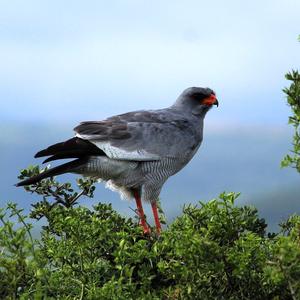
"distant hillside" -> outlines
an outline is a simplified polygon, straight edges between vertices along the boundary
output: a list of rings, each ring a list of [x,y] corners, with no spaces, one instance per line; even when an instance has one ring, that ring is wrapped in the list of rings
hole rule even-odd
[[[280,161],[290,147],[291,133],[280,129],[267,129],[258,127],[256,128],[224,129],[206,130],[203,144],[191,163],[180,172],[168,180],[161,194],[162,204],[169,220],[180,212],[185,203],[196,203],[200,200],[206,201],[217,196],[221,191],[234,191],[242,193],[240,203],[250,203],[256,205],[260,210],[261,215],[267,218],[270,223],[276,223],[292,212],[300,212],[300,176],[292,169],[280,169]],[[72,124],[64,124],[60,126],[51,124],[46,126],[6,124],[0,127],[0,140],[1,154],[0,158],[1,178],[0,186],[1,194],[1,203],[11,200],[18,202],[23,207],[29,208],[30,204],[35,200],[21,189],[13,186],[16,181],[19,170],[31,164],[37,164],[42,161],[33,158],[34,153],[42,148],[71,136]],[[120,201],[118,195],[106,189],[99,183],[96,194],[95,201],[81,202],[89,206],[99,200],[105,202],[112,202],[114,208],[124,214],[132,214],[129,206],[134,207],[134,205],[125,201]],[[61,176],[62,180],[74,180],[75,175]]]
[[[246,202],[251,204],[256,207],[259,211],[260,215],[266,219],[269,226],[267,230],[274,231],[278,230],[277,224],[286,219],[289,215],[294,214],[300,214],[300,184],[298,185],[282,188],[268,192],[264,193],[260,193],[255,196],[251,199],[247,199]]]

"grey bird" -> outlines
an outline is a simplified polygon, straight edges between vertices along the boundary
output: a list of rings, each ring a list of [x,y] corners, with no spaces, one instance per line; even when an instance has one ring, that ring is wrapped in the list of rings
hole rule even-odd
[[[96,178],[107,183],[108,187],[119,192],[124,198],[135,198],[140,222],[145,233],[149,233],[150,229],[146,222],[141,200],[151,203],[157,232],[159,233],[161,229],[156,203],[163,185],[169,177],[181,170],[193,157],[201,144],[203,137],[203,123],[205,115],[213,105],[219,105],[214,91],[209,88],[192,87],[183,91],[173,105],[167,108],[156,110],[140,110],[110,117],[101,121],[84,121],[74,128],[76,136],[64,142],[58,143],[38,152],[34,157],[42,157],[49,156],[44,162],[62,159],[76,158],[71,161],[50,169],[34,177],[19,182],[15,186],[31,185],[45,178],[65,173],[75,173],[90,177]]]

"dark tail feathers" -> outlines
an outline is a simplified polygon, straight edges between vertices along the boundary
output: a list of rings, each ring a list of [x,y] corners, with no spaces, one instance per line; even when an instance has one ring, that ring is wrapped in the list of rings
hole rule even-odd
[[[16,184],[16,186],[21,186],[33,184],[45,178],[54,176],[73,171],[78,167],[83,164],[87,161],[89,156],[101,156],[106,154],[94,144],[86,140],[79,138],[75,137],[63,142],[52,145],[47,148],[36,153],[35,157],[50,156],[43,163],[59,159],[77,158],[77,159],[58,166],[48,170],[40,174],[28,179],[22,181]]]
[[[16,184],[17,187],[21,186],[30,185],[38,182],[45,178],[54,176],[73,171],[80,166],[86,163],[87,159],[88,158],[80,158],[75,160],[74,160],[50,169],[38,175],[32,177],[28,179],[22,181]]]
[[[105,155],[105,153],[95,145],[88,141],[80,138],[74,137],[64,142],[58,143],[36,153],[35,158],[40,157],[47,156],[51,156],[42,163],[48,162],[53,160],[71,158],[81,158],[86,156],[97,155]]]

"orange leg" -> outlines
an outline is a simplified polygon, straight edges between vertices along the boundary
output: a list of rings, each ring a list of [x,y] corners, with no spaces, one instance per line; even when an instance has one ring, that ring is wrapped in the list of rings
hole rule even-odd
[[[136,202],[138,214],[140,218],[140,223],[142,227],[145,234],[150,233],[150,229],[147,224],[145,219],[145,215],[143,210],[142,203],[140,195],[140,193],[136,191],[135,190],[134,195]]]
[[[159,235],[161,231],[161,226],[158,213],[156,202],[152,202],[151,204],[154,218],[156,226],[157,232]]]

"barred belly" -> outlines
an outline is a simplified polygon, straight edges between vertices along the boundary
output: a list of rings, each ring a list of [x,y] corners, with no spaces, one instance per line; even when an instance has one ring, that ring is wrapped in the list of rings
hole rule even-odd
[[[76,173],[79,173],[83,175],[97,178],[105,181],[113,179],[117,179],[126,178],[129,174],[129,173],[134,171],[138,165],[138,162],[132,161],[128,161],[111,159],[107,157],[103,156],[91,156],[86,164],[76,169]]]
[[[152,202],[156,201],[160,193],[162,187],[165,182],[168,178],[176,173],[183,168],[185,164],[190,161],[183,157],[181,159],[175,158],[165,158],[159,161],[143,162],[141,168],[144,176],[143,195],[143,200],[147,201]]]

